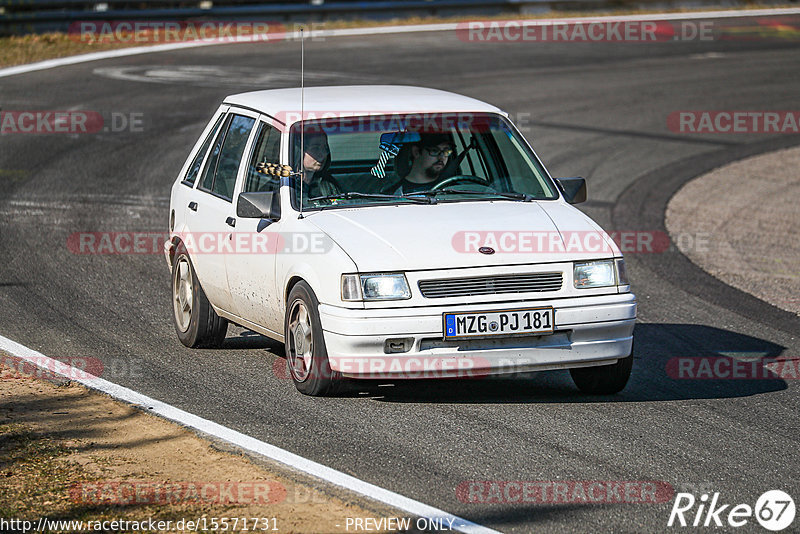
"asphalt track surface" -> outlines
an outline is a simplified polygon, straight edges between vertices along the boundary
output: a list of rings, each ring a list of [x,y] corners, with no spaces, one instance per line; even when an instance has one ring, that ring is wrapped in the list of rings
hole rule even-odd
[[[639,302],[634,371],[628,387],[619,395],[595,398],[579,395],[565,371],[523,378],[369,386],[344,398],[321,399],[302,396],[273,370],[283,350],[267,339],[233,328],[221,350],[188,350],[177,341],[171,322],[169,275],[162,255],[76,255],[65,246],[70,233],[88,231],[165,231],[169,189],[191,146],[223,96],[240,91],[296,85],[298,54],[297,42],[216,46],[99,61],[0,79],[0,106],[5,110],[85,110],[143,114],[143,131],[86,135],[5,135],[0,146],[0,333],[52,357],[96,357],[104,362],[104,378],[399,493],[504,532],[664,532],[672,504],[469,504],[457,499],[456,487],[467,480],[544,481],[665,481],[678,490],[721,492],[720,502],[753,504],[764,491],[779,488],[800,499],[798,383],[792,380],[674,380],[665,371],[669,358],[738,352],[798,359],[800,319],[721,283],[694,266],[673,248],[661,254],[627,254],[629,270]],[[676,110],[796,110],[800,93],[800,41],[751,41],[637,43],[465,44],[453,32],[337,38],[306,43],[308,84],[395,83],[436,87],[487,100],[514,114],[530,114],[527,135],[554,176],[587,176],[591,200],[581,207],[608,230],[664,230],[663,215],[668,199],[687,180],[726,162],[800,143],[798,135],[685,135],[669,131],[665,118]],[[740,532],[762,531],[753,518]]]

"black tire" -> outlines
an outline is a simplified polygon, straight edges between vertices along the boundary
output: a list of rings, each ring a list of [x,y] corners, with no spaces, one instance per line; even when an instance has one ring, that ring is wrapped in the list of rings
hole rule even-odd
[[[199,282],[191,261],[185,248],[180,244],[173,261],[172,278],[172,285],[173,321],[178,338],[186,346],[192,348],[213,348],[221,346],[226,335],[228,324],[227,320],[218,316],[210,304]]]
[[[287,300],[284,329],[285,335],[285,347],[288,370],[298,391],[308,396],[330,396],[342,390],[344,380],[340,373],[331,370],[318,311],[319,303],[313,291],[305,281],[300,281],[292,289]],[[304,318],[302,309],[306,311]]]
[[[625,387],[630,377],[633,363],[633,350],[631,350],[631,354],[624,358],[618,360],[615,364],[596,367],[579,368],[571,369],[570,373],[575,384],[581,392],[594,395],[614,394],[622,391]]]

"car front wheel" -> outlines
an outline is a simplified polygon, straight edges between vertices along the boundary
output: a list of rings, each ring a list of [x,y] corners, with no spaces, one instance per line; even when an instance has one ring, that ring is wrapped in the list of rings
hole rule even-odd
[[[216,347],[221,345],[226,335],[228,323],[226,319],[219,317],[211,306],[199,282],[188,254],[181,244],[173,262],[172,281],[173,311],[173,320],[176,332],[181,342],[189,348]]]
[[[631,354],[624,358],[619,359],[615,364],[596,367],[592,367],[571,369],[570,373],[575,384],[583,393],[600,395],[603,394],[614,394],[623,390],[627,383],[631,374],[633,359],[633,350],[631,350]]]
[[[297,390],[304,394],[312,396],[323,396],[335,394],[342,386],[343,379],[341,374],[331,369],[318,312],[319,303],[313,291],[306,282],[300,281],[292,289],[289,295],[285,320],[285,346],[288,368]]]

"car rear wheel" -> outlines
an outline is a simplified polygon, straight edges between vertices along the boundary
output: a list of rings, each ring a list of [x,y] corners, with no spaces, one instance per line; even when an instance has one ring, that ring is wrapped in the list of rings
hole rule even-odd
[[[294,286],[289,295],[285,320],[285,346],[288,368],[297,390],[304,394],[312,396],[325,396],[334,394],[341,389],[343,381],[341,374],[331,369],[318,312],[318,301],[313,291],[306,282],[301,281]]]
[[[570,369],[570,373],[575,384],[583,393],[600,395],[601,394],[614,394],[623,390],[627,383],[631,374],[633,359],[633,350],[631,350],[631,354],[624,358],[619,359],[615,364],[596,367]]]
[[[180,244],[173,263],[172,282],[173,308],[173,320],[176,332],[181,342],[189,348],[217,347],[221,345],[226,335],[228,322],[217,315],[208,300],[198,280],[187,252]]]

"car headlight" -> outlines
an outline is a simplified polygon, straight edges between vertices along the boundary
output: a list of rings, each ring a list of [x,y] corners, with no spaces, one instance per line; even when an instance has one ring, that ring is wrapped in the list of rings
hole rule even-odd
[[[574,287],[579,289],[584,288],[594,288],[616,286],[615,264],[614,260],[598,260],[596,261],[574,263]]]
[[[411,293],[405,275],[401,273],[383,274],[348,274],[342,275],[342,300],[349,301],[402,300],[411,298]]]

